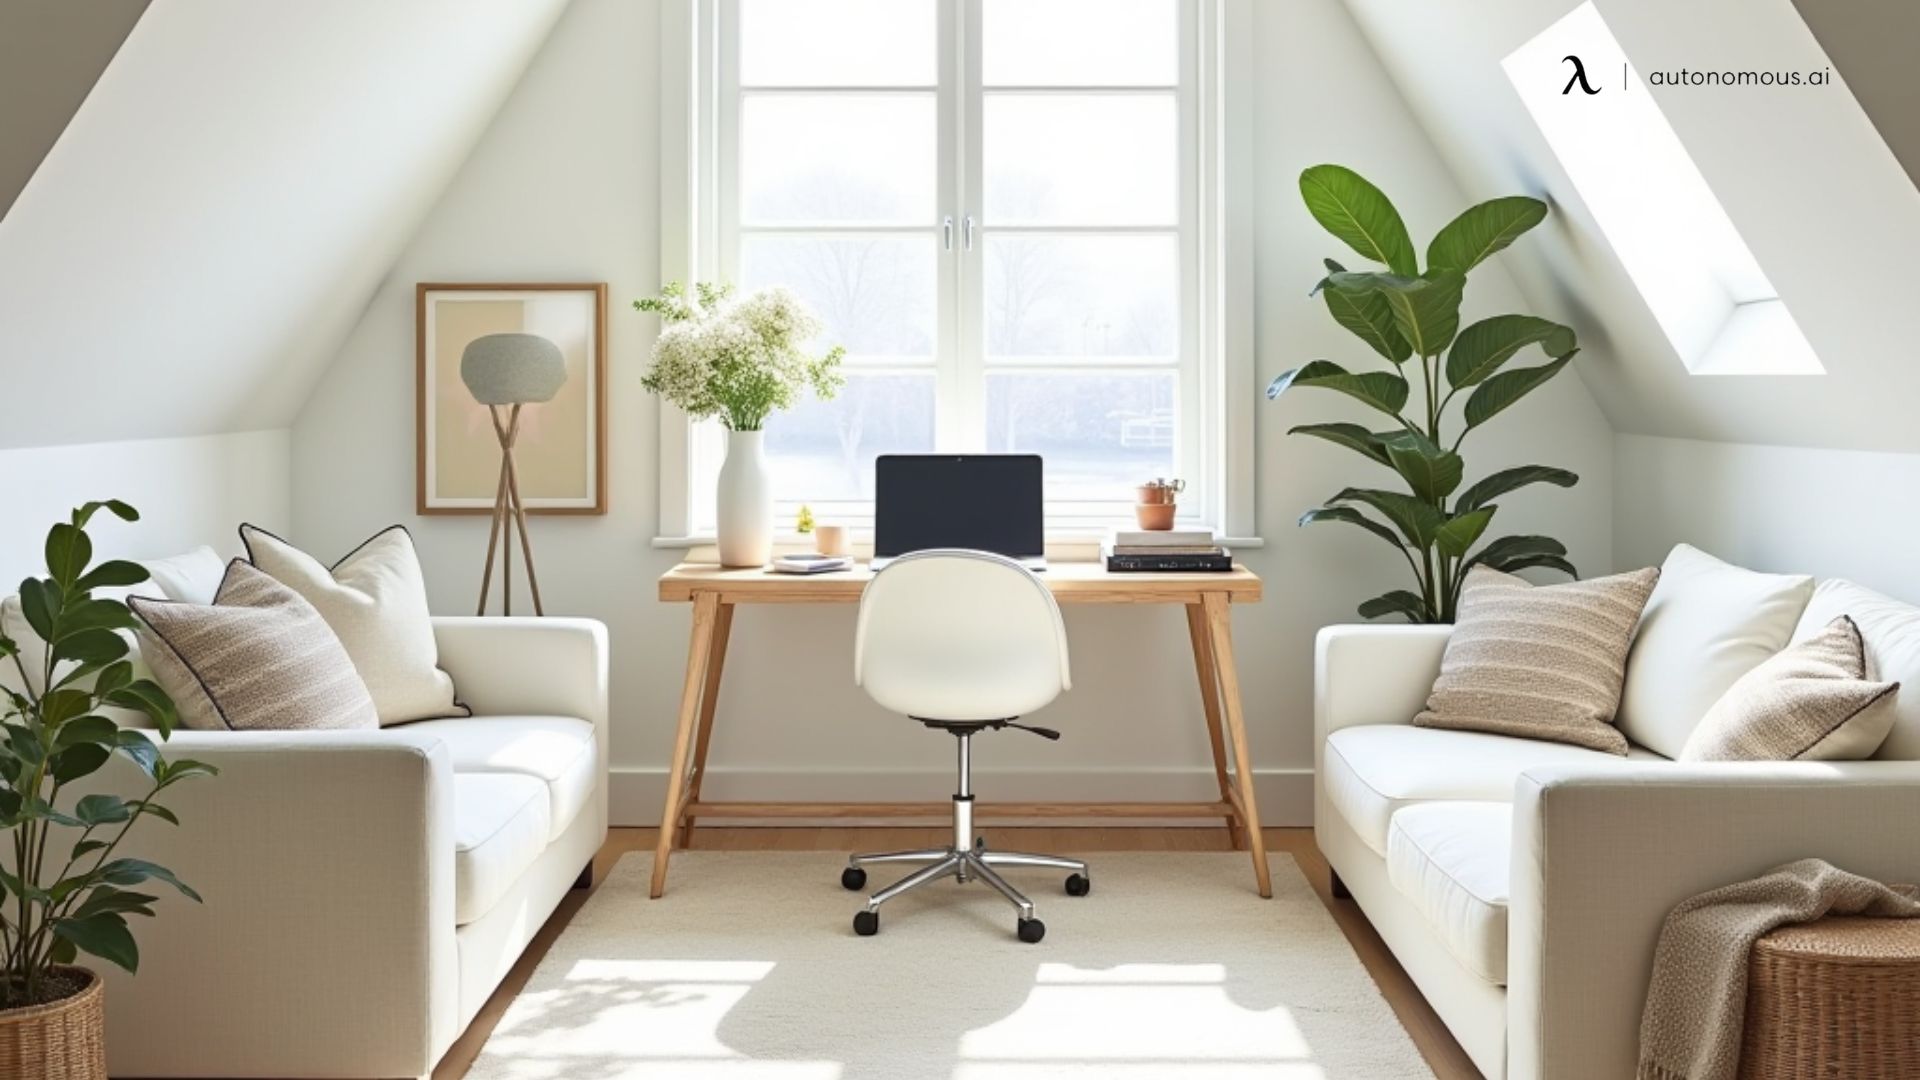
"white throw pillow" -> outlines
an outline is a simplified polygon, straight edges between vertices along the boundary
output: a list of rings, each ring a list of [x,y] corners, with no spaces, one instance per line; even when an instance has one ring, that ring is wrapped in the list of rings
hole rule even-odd
[[[1736,681],[1785,647],[1813,592],[1813,579],[1809,576],[1765,574],[1736,567],[1688,545],[1679,544],[1668,554],[1657,586],[1647,604],[1628,661],[1617,727],[1629,740],[1671,759],[1680,755],[1695,727]]]
[[[383,726],[430,718],[471,715],[457,700],[451,678],[440,669],[423,576],[409,532],[398,524],[376,534],[329,569],[284,540],[250,525],[241,525],[241,536],[253,564],[307,600],[338,636],[371,695]]]
[[[158,592],[144,592],[139,595],[156,595],[167,599],[200,605],[211,605],[226,573],[228,563],[211,548],[203,545],[187,553],[162,559],[140,560],[140,564],[150,573],[149,583]]]
[[[1846,614],[1857,626],[1866,648],[1866,678],[1902,684],[1893,694],[1894,726],[1873,757],[1884,760],[1920,760],[1920,608],[1895,600],[1846,580],[1833,579],[1820,582],[1792,637],[1796,644],[1817,634],[1836,617]]]

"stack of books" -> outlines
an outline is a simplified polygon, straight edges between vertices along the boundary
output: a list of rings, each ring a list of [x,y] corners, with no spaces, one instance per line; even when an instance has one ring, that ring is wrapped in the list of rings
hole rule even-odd
[[[1104,546],[1103,552],[1107,570],[1119,572],[1171,571],[1227,571],[1232,569],[1232,552],[1217,543],[1210,530],[1116,530]]]

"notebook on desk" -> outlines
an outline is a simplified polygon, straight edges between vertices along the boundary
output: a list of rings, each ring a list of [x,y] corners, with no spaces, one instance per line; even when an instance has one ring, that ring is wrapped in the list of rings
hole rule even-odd
[[[1032,570],[1045,570],[1043,464],[1041,456],[1028,454],[937,454],[929,455],[881,455],[876,461],[874,571],[902,555],[928,549],[958,548],[990,552],[1012,558]]]

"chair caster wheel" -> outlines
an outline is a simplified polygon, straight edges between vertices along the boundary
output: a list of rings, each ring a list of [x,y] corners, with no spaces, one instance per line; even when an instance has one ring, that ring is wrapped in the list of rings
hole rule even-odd
[[[1085,897],[1090,891],[1091,886],[1090,879],[1086,876],[1077,873],[1069,876],[1065,883],[1065,889],[1068,895],[1075,897]]]
[[[1031,944],[1040,942],[1045,934],[1045,924],[1037,918],[1022,918],[1017,921],[1017,935],[1020,941]]]
[[[857,913],[853,920],[853,929],[858,936],[875,936],[879,928],[879,921],[878,912],[870,910],[864,910]],[[1038,940],[1037,936],[1034,940]]]
[[[868,876],[865,870],[859,867],[849,866],[843,870],[840,881],[844,889],[851,891],[858,891],[864,888],[867,882]]]

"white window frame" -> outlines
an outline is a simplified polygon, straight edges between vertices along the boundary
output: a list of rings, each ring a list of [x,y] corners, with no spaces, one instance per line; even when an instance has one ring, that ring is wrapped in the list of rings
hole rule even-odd
[[[1197,408],[1182,411],[1180,466],[1193,488],[1183,525],[1210,527],[1241,547],[1256,546],[1254,507],[1254,406],[1258,398],[1253,354],[1252,289],[1251,0],[1181,0],[1180,172],[1181,324],[1178,394],[1196,398]],[[661,5],[660,139],[661,280],[734,280],[738,227],[729,136],[737,139],[738,98],[733,37],[728,30],[739,0],[667,0]],[[1009,369],[1006,363],[987,364],[980,344],[983,316],[953,300],[979,297],[983,281],[984,228],[969,253],[964,222],[980,220],[980,123],[969,123],[962,103],[982,101],[979,65],[979,3],[937,0],[941,25],[937,218],[953,215],[953,251],[940,250],[935,444],[941,450],[974,448],[965,440],[983,429],[985,373]],[[717,469],[720,439],[662,401],[659,410],[659,547],[710,543],[711,484],[694,480]],[[1048,508],[1048,540],[1072,543],[1129,523],[1108,504],[1051,503]],[[832,512],[862,531],[865,507],[836,503]],[[1129,367],[1123,359],[1074,363],[1075,371],[1106,372]],[[1046,228],[1031,232],[1117,234],[1127,228]],[[960,151],[967,175],[952,167]]]

